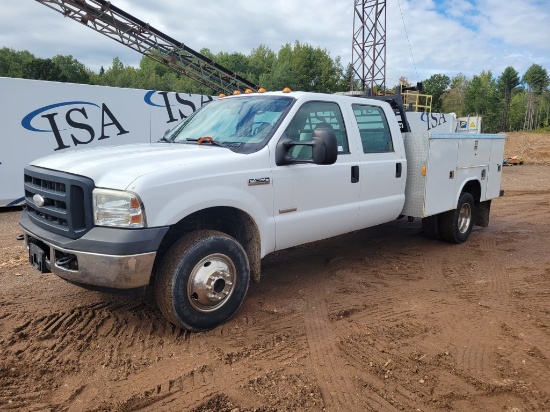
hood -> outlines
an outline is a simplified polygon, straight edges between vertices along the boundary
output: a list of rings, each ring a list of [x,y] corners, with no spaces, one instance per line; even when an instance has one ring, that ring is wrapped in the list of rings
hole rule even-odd
[[[124,190],[136,179],[144,175],[195,163],[206,162],[213,164],[233,158],[239,159],[244,155],[235,153],[228,149],[214,146],[204,145],[163,143],[138,144],[114,146],[107,146],[55,154],[35,160],[31,164],[38,167],[65,172],[72,174],[88,177],[94,180],[96,186]]]

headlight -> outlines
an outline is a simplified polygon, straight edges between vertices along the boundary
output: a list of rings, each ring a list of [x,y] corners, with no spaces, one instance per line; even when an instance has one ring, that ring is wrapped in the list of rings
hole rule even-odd
[[[94,222],[96,225],[128,228],[140,228],[145,227],[145,215],[139,198],[136,194],[128,192],[95,188],[93,191],[93,200]]]

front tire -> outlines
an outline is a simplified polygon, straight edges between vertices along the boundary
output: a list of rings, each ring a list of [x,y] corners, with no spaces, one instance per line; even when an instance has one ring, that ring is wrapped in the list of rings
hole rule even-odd
[[[242,247],[234,238],[221,232],[209,230],[201,230],[187,235],[176,242],[168,251],[159,267],[155,283],[155,292],[157,304],[165,317],[174,325],[193,331],[203,331],[211,329],[225,322],[233,316],[243,301],[249,285],[250,271],[247,255]]]
[[[451,243],[462,243],[467,240],[473,228],[475,220],[475,202],[473,197],[470,193],[462,192],[458,201],[457,208],[442,214],[440,223],[441,225],[441,235],[444,240]]]

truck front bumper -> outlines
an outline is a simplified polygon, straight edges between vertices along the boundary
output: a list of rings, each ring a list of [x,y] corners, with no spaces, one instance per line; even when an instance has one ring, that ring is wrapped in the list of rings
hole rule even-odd
[[[24,210],[20,219],[20,225],[25,234],[25,241],[29,251],[30,263],[43,272],[50,271],[56,275],[70,282],[86,287],[103,289],[126,290],[141,288],[149,284],[158,247],[169,227],[141,229],[123,229],[95,227],[79,239],[71,239],[46,231],[32,222]]]

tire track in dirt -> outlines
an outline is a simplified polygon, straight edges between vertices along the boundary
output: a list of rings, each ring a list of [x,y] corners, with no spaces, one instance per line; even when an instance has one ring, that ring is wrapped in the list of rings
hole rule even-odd
[[[353,368],[341,355],[339,348],[341,336],[349,332],[349,325],[344,319],[358,313],[363,313],[368,308],[365,304],[331,298],[335,296],[344,296],[353,293],[357,287],[362,293],[368,288],[369,278],[359,271],[359,276],[353,276],[353,284],[336,289],[332,284],[348,285],[349,279],[342,283],[337,274],[339,268],[347,268],[349,276],[350,265],[355,266],[353,262],[356,257],[351,257],[349,245],[342,244],[337,248],[327,248],[325,242],[314,246],[316,254],[308,255],[305,259],[292,266],[291,273],[301,274],[305,270],[316,273],[323,280],[308,289],[304,298],[307,303],[306,307],[301,309],[303,316],[301,323],[305,330],[309,352],[308,366],[312,371],[324,402],[324,410],[330,411],[347,410],[365,410],[367,403],[359,395]],[[367,249],[361,260],[361,266],[370,266],[368,262],[374,262],[386,253],[383,248],[387,241],[379,238],[365,240],[364,234],[358,233],[351,236],[354,242],[359,242]],[[319,260],[317,256],[325,256],[325,260]],[[339,329],[339,324],[346,325]]]
[[[530,196],[529,201],[517,206],[518,214],[523,219],[511,226],[521,235],[500,239],[498,244],[508,242],[510,249],[505,249],[506,254],[501,251],[500,260],[502,264],[499,272],[492,273],[506,285],[505,293],[496,294],[493,304],[499,316],[496,321],[500,323],[500,338],[513,343],[502,350],[499,361],[509,369],[514,371],[518,380],[529,375],[536,376],[532,386],[539,388],[540,393],[544,393],[542,382],[550,382],[550,348],[546,343],[550,336],[550,311],[548,307],[549,296],[547,290],[550,279],[550,269],[543,269],[550,266],[547,254],[533,254],[530,248],[525,248],[521,239],[544,244],[547,240],[549,226],[546,222],[547,214],[545,207],[533,207],[534,204],[543,205],[548,201],[541,202],[541,196]],[[513,314],[524,313],[528,314],[523,319]],[[536,225],[537,229],[525,229],[526,225],[533,227]],[[523,221],[526,217],[530,218],[528,222]],[[529,209],[531,213],[524,213]]]
[[[453,266],[455,279],[453,286],[460,288],[459,296],[466,296],[472,304],[468,310],[469,315],[467,334],[463,328],[455,330],[455,365],[463,377],[476,380],[476,386],[494,387],[513,394],[525,402],[529,401],[523,396],[522,377],[524,367],[536,371],[541,380],[547,382],[550,378],[550,369],[545,355],[535,346],[530,347],[537,355],[518,363],[517,351],[521,336],[526,334],[538,336],[534,341],[541,342],[540,331],[535,330],[527,323],[520,324],[515,320],[514,313],[518,311],[514,296],[517,279],[512,280],[510,268],[506,263],[512,253],[522,259],[522,254],[516,245],[518,238],[525,237],[529,230],[520,222],[521,228],[514,223],[508,225],[505,233],[492,234],[485,232],[476,233],[477,237],[466,245],[473,259],[467,264],[450,259],[449,266]],[[463,281],[456,282],[456,277],[463,273]],[[510,244],[511,249],[503,249],[502,244]]]
[[[467,371],[472,378],[485,382],[495,383],[501,380],[496,367],[498,360],[495,356],[494,337],[500,332],[498,323],[488,315],[489,309],[493,312],[495,308],[506,312],[510,291],[509,281],[500,264],[495,266],[495,256],[498,252],[496,239],[488,233],[479,232],[465,245],[460,246],[466,248],[471,258],[467,263],[457,259],[450,255],[446,262],[446,270],[452,286],[460,298],[466,298],[468,305],[463,308],[468,315],[467,324],[459,323],[450,329],[454,337],[454,358],[456,367],[463,372]]]
[[[339,245],[339,249],[326,249],[326,243],[321,243],[315,246],[316,257],[312,253],[292,267],[291,273],[298,275],[305,270],[316,273],[319,282],[310,285],[304,298],[306,303],[305,307],[301,308],[302,318],[299,322],[305,333],[309,355],[305,364],[311,371],[321,395],[323,403],[318,410],[335,411],[348,411],[365,410],[366,405],[358,393],[354,378],[353,368],[346,360],[341,357],[339,346],[341,335],[349,332],[344,329],[340,330],[338,319],[344,319],[365,309],[364,305],[346,301],[342,302],[330,298],[335,295],[343,295],[351,293],[356,284],[351,285],[349,291],[345,285],[337,291],[334,284],[342,285],[335,276],[340,267],[349,267],[348,251],[345,245]],[[369,250],[363,259],[373,259],[374,254],[379,255],[383,241],[379,240],[372,242],[367,240],[366,244],[378,246]],[[358,234],[358,241],[363,242]],[[363,290],[365,286],[358,285]],[[325,256],[320,260],[318,256]]]
[[[315,375],[323,397],[325,409],[329,411],[352,411],[361,409],[357,403],[360,398],[356,396],[356,389],[354,383],[347,372],[346,364],[338,357],[338,339],[333,325],[330,321],[328,310],[323,295],[311,300],[310,306],[304,314],[304,322],[310,353],[310,365]]]
[[[502,263],[499,259],[501,253],[498,248],[497,238],[492,234],[482,233],[477,233],[477,237],[475,241],[469,243],[466,247],[475,259],[471,262],[474,276],[479,280],[475,284],[488,291],[482,294],[483,299],[491,301],[491,305],[495,303],[506,309],[510,296],[510,281],[509,276]]]
[[[411,343],[427,332],[417,324],[403,323],[395,319],[382,328],[373,328],[364,324],[341,340],[339,347],[344,357],[359,370],[363,371],[357,383],[361,388],[361,398],[364,398],[369,410],[384,410],[415,409],[423,403],[422,397],[429,396],[429,391],[417,381],[425,375],[420,375],[416,380],[403,378],[417,368],[425,351],[418,346],[413,344],[414,348],[410,348]],[[368,377],[364,375],[368,371]]]
[[[387,319],[382,324],[390,324],[398,333],[390,330],[378,331],[375,336],[392,336],[393,340],[382,343],[381,347],[388,356],[385,364],[383,356],[376,357],[376,351],[368,356],[359,344],[346,351],[351,357],[359,353],[361,357],[354,360],[358,365],[362,362],[365,369],[378,367],[379,380],[370,380],[364,384],[383,398],[392,392],[392,406],[408,409],[416,409],[421,404],[423,409],[431,409],[437,405],[436,409],[449,408],[449,402],[462,401],[466,395],[438,390],[438,386],[461,388],[463,394],[470,393],[469,397],[479,397],[480,401],[494,393],[508,393],[508,401],[514,398],[517,405],[536,405],[539,400],[532,400],[524,395],[525,391],[521,383],[504,381],[493,369],[501,360],[485,344],[494,340],[494,335],[484,328],[492,322],[484,314],[480,315],[476,298],[482,298],[490,282],[485,278],[480,291],[468,290],[481,288],[475,277],[477,268],[454,259],[451,253],[438,262],[430,261],[424,265],[421,283],[425,283],[424,290],[434,293],[422,295],[423,302],[407,301],[405,297],[400,301],[394,302],[393,306],[412,303],[418,307],[420,325],[426,325],[426,314],[437,314],[438,307],[448,314],[448,305],[459,305],[466,312],[457,315],[454,319],[431,319],[427,324],[433,326],[428,330],[419,329],[419,333],[414,334],[396,320]],[[453,294],[446,294],[447,301],[437,298],[438,290],[448,291],[450,282],[458,298],[448,300]],[[448,346],[442,348],[439,338],[440,334],[444,336]],[[413,316],[407,323],[409,327],[414,324],[417,317]],[[494,292],[500,293],[507,288],[493,287]],[[494,245],[491,241],[485,249],[493,250]],[[411,377],[410,370],[415,371],[417,378]],[[392,281],[392,287],[400,286]],[[382,322],[373,321],[377,326]],[[355,313],[350,319],[356,319]],[[370,359],[367,365],[364,359]],[[477,317],[479,321],[471,322]],[[464,299],[469,303],[464,305]]]
[[[391,353],[391,358],[399,367],[394,369],[393,374],[389,374],[389,379],[402,373],[406,375],[409,369],[415,371],[417,378],[403,380],[397,379],[395,391],[402,394],[402,399],[397,399],[401,404],[410,407],[421,404],[429,408],[435,405],[446,407],[450,393],[434,393],[439,380],[450,381],[450,385],[457,385],[467,391],[476,392],[469,382],[475,379],[462,371],[471,368],[476,372],[472,375],[491,374],[491,360],[482,343],[477,339],[486,332],[481,328],[464,330],[462,319],[463,314],[458,314],[450,319],[442,319],[438,317],[439,308],[444,313],[448,313],[453,306],[472,307],[477,311],[477,302],[482,295],[478,290],[479,286],[474,275],[476,268],[467,262],[454,260],[452,253],[447,253],[437,260],[431,259],[423,264],[422,272],[423,276],[418,280],[424,292],[408,302],[404,293],[402,303],[414,304],[416,316],[409,321],[409,325],[414,325],[416,319],[423,325],[433,325],[424,331],[420,328],[417,334],[404,330],[395,336],[401,343],[398,350],[394,349]],[[490,242],[481,246],[483,250],[494,250],[496,243]],[[446,344],[442,347],[439,336],[451,335],[451,339],[445,339]],[[448,375],[440,373],[442,365],[447,370]],[[444,300],[439,296],[442,291],[446,294]],[[416,394],[412,398],[404,395],[409,393]],[[456,292],[453,298],[449,290]],[[446,244],[446,248],[457,248]],[[483,256],[483,251],[476,255]],[[397,321],[393,327],[399,326]],[[482,285],[488,282],[484,279]],[[426,403],[429,398],[432,402]]]
[[[240,335],[234,331],[236,324],[225,324],[225,330],[215,330],[195,337],[195,345],[209,334],[223,334],[228,347],[240,348],[234,351],[212,353],[208,350],[190,353],[179,353],[178,359],[173,358],[162,360],[148,370],[148,375],[133,374],[123,381],[112,383],[111,389],[118,399],[124,399],[122,404],[133,409],[177,411],[190,410],[208,402],[213,399],[229,395],[235,398],[242,397],[242,390],[249,392],[249,403],[241,406],[252,408],[253,405],[262,405],[264,399],[254,394],[254,389],[261,385],[265,373],[253,367],[249,367],[249,363],[258,359],[278,362],[281,366],[292,364],[299,365],[301,354],[297,357],[296,352],[289,352],[286,347],[289,340],[296,349],[302,346],[305,352],[305,334],[299,330],[299,315],[295,315],[267,323],[251,326],[252,336],[266,335],[264,339],[243,346],[240,342]],[[267,371],[274,377],[285,374]],[[314,389],[315,383],[307,383]],[[311,401],[319,398],[310,397]],[[233,377],[228,381],[229,376]]]
[[[61,370],[66,375],[77,373],[102,365],[116,378],[124,378],[130,371],[139,370],[152,362],[152,353],[161,347],[163,336],[155,337],[156,329],[153,325],[157,322],[164,323],[155,312],[149,311],[148,307],[142,303],[124,299],[119,301],[95,302],[78,306],[71,309],[55,311],[39,316],[23,321],[13,329],[3,343],[4,349],[0,358],[3,364],[16,364],[15,372],[26,369],[31,372],[29,377],[15,373],[12,380],[23,386],[34,380],[31,388],[20,396],[19,400],[23,405],[34,401],[33,387],[38,392],[47,391],[61,383],[52,376],[53,370]],[[180,332],[173,329],[170,335],[181,341]],[[103,350],[99,351],[89,350],[97,346],[97,342],[101,342]],[[1,393],[0,402],[8,395]]]
[[[316,316],[311,315],[305,322],[312,331],[308,330],[309,342],[324,342],[317,345],[317,352],[339,353],[342,371],[347,370],[346,375],[354,377],[346,382],[339,376],[343,373],[336,370],[337,362],[325,355],[321,359],[320,368],[326,368],[328,362],[334,376],[319,376],[318,380],[326,380],[334,378],[345,383],[343,393],[355,393],[354,399],[346,404],[336,396],[327,399],[324,393],[326,409],[333,410],[329,405],[334,405],[351,410],[383,410],[414,409],[423,402],[418,395],[422,385],[403,382],[394,374],[395,365],[405,364],[413,368],[417,354],[426,351],[419,345],[415,345],[415,354],[409,363],[408,354],[402,353],[397,342],[409,342],[427,331],[415,323],[416,314],[415,309],[416,302],[411,302],[405,293],[404,299],[397,302],[386,297],[383,290],[389,282],[395,287],[406,289],[411,281],[415,282],[423,279],[424,271],[413,270],[407,262],[408,258],[418,258],[418,251],[400,252],[402,258],[395,264],[387,257],[392,254],[390,250],[383,254],[378,253],[390,263],[378,273],[371,273],[368,265],[352,265],[352,269],[334,269],[333,284],[346,285],[338,288],[326,288],[324,306],[320,299],[315,300]],[[373,331],[370,324],[382,324],[386,326],[380,331]],[[425,301],[438,301],[438,296],[431,296]],[[332,320],[331,324],[325,321],[323,327],[318,326],[326,318]],[[369,373],[369,379],[360,378],[365,372]],[[335,335],[330,341],[326,338],[331,334]],[[336,341],[337,350],[330,346]],[[329,386],[334,387],[332,382],[328,381]],[[410,322],[416,326],[409,327]]]
[[[550,310],[548,306],[550,295],[546,290],[550,277],[550,269],[543,269],[530,263],[525,264],[518,268],[510,267],[510,272],[515,274],[512,281],[512,291],[510,301],[511,307],[516,311],[529,314],[521,323],[514,319],[508,319],[501,322],[502,333],[510,339],[516,341],[518,346],[522,348],[522,355],[520,360],[511,350],[506,353],[507,359],[520,365],[517,369],[528,370],[537,377],[535,385],[538,386],[539,382],[550,382],[550,347],[544,344],[550,339]]]

